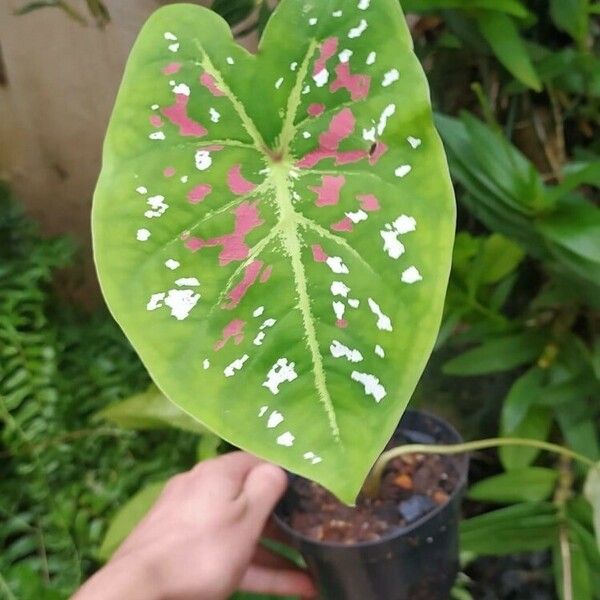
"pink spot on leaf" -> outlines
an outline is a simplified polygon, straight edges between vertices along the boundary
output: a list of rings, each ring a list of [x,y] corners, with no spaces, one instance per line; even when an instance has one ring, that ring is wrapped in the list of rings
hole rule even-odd
[[[307,113],[312,117],[317,117],[324,113],[326,107],[324,104],[314,103],[313,103],[309,105],[307,109]]]
[[[272,274],[273,269],[272,265],[270,265],[265,268],[260,277],[260,283],[266,283],[270,278]]]
[[[225,94],[218,86],[215,79],[210,73],[204,72],[200,77],[200,82],[212,95],[217,97],[221,96],[225,96]]]
[[[353,223],[349,217],[344,217],[341,221],[332,224],[331,227],[332,230],[340,232],[353,232]]]
[[[341,89],[346,89],[350,92],[352,101],[357,101],[366,98],[369,92],[371,78],[367,75],[352,75],[350,71],[350,64],[348,62],[338,64],[335,70],[337,76],[336,80],[331,83],[330,88],[330,92],[335,92]]]
[[[241,165],[237,164],[230,169],[227,175],[227,182],[231,192],[237,195],[242,195],[250,193],[256,188],[257,185],[245,179],[241,173]]]
[[[163,175],[166,177],[171,177],[175,175],[176,171],[175,167],[169,166],[163,170]]]
[[[388,150],[388,146],[384,143],[380,141],[377,141],[374,146],[373,150],[369,154],[369,163],[374,166],[378,161]]]
[[[228,296],[230,301],[222,306],[223,309],[231,310],[237,307],[249,289],[256,281],[263,264],[260,260],[256,260],[246,267],[242,281],[230,292]]]
[[[311,249],[312,251],[314,261],[317,262],[322,263],[327,261],[328,257],[328,256],[324,251],[320,245],[312,245]]]
[[[332,118],[328,130],[319,136],[320,145],[323,149],[332,150],[337,150],[341,142],[353,133],[355,125],[355,119],[352,112],[349,108],[345,108]]]
[[[160,116],[156,115],[151,115],[149,120],[150,120],[151,125],[157,128],[162,127],[164,123]]]
[[[212,192],[212,186],[209,184],[199,184],[190,191],[187,196],[189,203],[196,204],[204,200],[208,194]]]
[[[336,326],[339,328],[343,329],[347,328],[348,324],[347,320],[343,319],[339,319],[337,320],[336,321]]]
[[[367,195],[362,195],[356,196],[360,203],[361,208],[367,212],[372,212],[380,210],[380,205],[377,198],[374,195],[371,194]]]
[[[224,146],[220,145],[207,145],[209,146],[204,146],[202,149],[209,151],[220,151],[224,149]]]
[[[319,141],[320,147],[316,150],[310,152],[297,162],[297,166],[301,168],[311,168],[323,160],[334,157],[336,165],[341,165],[356,162],[365,158],[368,154],[363,150],[338,151],[339,146],[342,141],[347,138],[353,133],[355,125],[355,119],[353,113],[349,108],[345,108],[333,117],[327,130],[319,136]]]
[[[167,65],[162,69],[162,73],[165,75],[169,75],[176,74],[181,69],[182,65],[181,63],[173,62]]]
[[[163,115],[173,124],[179,127],[179,133],[183,136],[190,136],[201,137],[207,134],[207,130],[200,124],[190,118],[187,112],[187,106],[190,98],[184,94],[176,94],[175,104],[162,110]]]
[[[330,37],[323,41],[320,48],[320,54],[315,62],[313,71],[313,75],[318,75],[322,70],[326,68],[326,63],[330,58],[334,56],[337,50],[338,44],[338,37]]]
[[[218,351],[222,349],[230,339],[234,340],[235,345],[239,345],[244,339],[244,332],[243,332],[246,322],[239,319],[237,319],[230,322],[223,330],[223,338],[214,344],[214,350]]]
[[[340,192],[345,182],[345,177],[343,176],[323,176],[321,186],[309,186],[309,189],[318,195],[315,204],[319,207],[338,204],[340,196]]]
[[[249,253],[249,248],[245,241],[246,236],[253,230],[264,223],[260,217],[257,207],[258,201],[252,203],[244,202],[233,211],[235,218],[235,227],[232,233],[207,240],[194,237],[183,237],[186,247],[190,250],[194,252],[206,247],[222,246],[222,250],[219,256],[219,262],[220,266],[224,266],[234,261],[240,261],[246,259]]]

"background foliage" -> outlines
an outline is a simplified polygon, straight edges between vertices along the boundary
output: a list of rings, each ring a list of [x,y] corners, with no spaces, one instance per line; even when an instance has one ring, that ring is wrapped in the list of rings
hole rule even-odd
[[[468,440],[500,434],[558,442],[596,461],[600,460],[600,343],[599,339],[600,221],[598,205],[600,181],[600,78],[598,2],[583,0],[403,0],[405,10],[415,15],[411,22],[416,50],[427,70],[440,130],[448,151],[459,200],[459,229],[443,327],[429,367],[415,396],[415,404],[432,408],[455,421]],[[126,341],[106,314],[85,317],[53,291],[74,251],[65,240],[42,240],[3,191],[0,209],[0,455],[0,594],[20,599],[63,598],[113,550],[167,476],[228,448],[176,413],[152,386]],[[537,451],[507,449],[475,456],[462,533],[464,573],[455,591],[456,598],[554,598],[584,600],[600,598],[600,562],[591,506],[583,495],[584,468]],[[240,0],[215,1],[213,7],[242,34],[263,27],[274,3]],[[586,496],[598,498],[598,482],[590,478]],[[26,10],[67,2],[23,3]],[[89,20],[83,2],[70,4]]]

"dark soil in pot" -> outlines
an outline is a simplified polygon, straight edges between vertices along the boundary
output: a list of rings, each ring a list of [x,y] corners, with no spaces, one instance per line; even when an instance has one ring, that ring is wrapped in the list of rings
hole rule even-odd
[[[276,512],[276,518],[294,546],[300,550],[319,588],[321,600],[447,600],[458,569],[458,520],[461,496],[466,483],[468,460],[466,456],[415,455],[399,457],[391,462],[384,475],[379,497],[373,500],[360,496],[356,508],[347,507],[318,485],[297,476],[291,476],[289,489]],[[446,423],[430,415],[407,410],[388,447],[410,443],[447,444],[461,441],[460,436]]]
[[[292,483],[298,502],[288,519],[293,529],[314,540],[347,544],[379,540],[395,529],[413,524],[437,507],[446,504],[459,479],[459,473],[452,459],[446,456],[417,454],[398,457],[391,462],[383,478],[379,496],[374,500],[360,494],[355,509],[344,505],[318,484],[298,477]]]

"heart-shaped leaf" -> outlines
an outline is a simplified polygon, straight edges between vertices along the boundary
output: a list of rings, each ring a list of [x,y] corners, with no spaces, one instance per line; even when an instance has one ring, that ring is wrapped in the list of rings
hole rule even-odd
[[[184,4],[161,8],[146,24],[132,52],[106,139],[103,169],[95,196],[93,222],[96,261],[103,290],[110,307],[163,393],[229,442],[319,482],[347,502],[353,502],[370,467],[395,428],[429,356],[438,329],[451,260],[455,209],[445,156],[433,123],[426,79],[413,51],[408,29],[396,0],[283,0],[269,22],[256,57],[235,44],[224,20],[208,10]]]

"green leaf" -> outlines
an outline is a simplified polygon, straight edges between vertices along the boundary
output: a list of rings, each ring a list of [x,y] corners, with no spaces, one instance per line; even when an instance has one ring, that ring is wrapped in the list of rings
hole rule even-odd
[[[592,506],[594,526],[598,547],[600,550],[600,461],[595,467],[591,468],[587,476],[584,488],[584,493],[586,498]]]
[[[546,341],[544,335],[537,332],[527,332],[514,335],[486,340],[483,344],[462,354],[446,363],[442,369],[445,374],[461,376],[470,375],[479,375],[506,371],[531,362],[539,357]]]
[[[557,28],[569,34],[581,46],[585,46],[587,36],[588,36],[589,23],[588,8],[590,3],[589,0],[550,0],[550,15]]]
[[[482,272],[482,282],[489,284],[497,283],[518,268],[525,255],[524,251],[516,244],[510,240],[499,234],[494,233],[483,243],[480,267]]]
[[[206,428],[194,418],[185,412],[172,402],[154,385],[150,385],[146,391],[107,407],[96,414],[96,418],[104,419],[124,428],[137,430],[156,429],[171,427],[197,433],[206,433]]]
[[[225,19],[229,25],[234,26],[248,18],[255,8],[256,5],[254,0],[238,0],[234,1],[230,0],[214,0],[210,8]]]
[[[212,433],[206,432],[201,437],[198,443],[197,448],[196,455],[198,462],[213,458],[219,455],[218,449],[222,441],[219,437]]]
[[[477,14],[477,20],[481,33],[490,45],[498,59],[514,77],[527,86],[538,92],[542,91],[542,85],[529,56],[525,45],[512,19],[505,14],[489,11],[483,11]]]
[[[527,438],[544,441],[548,438],[553,420],[553,416],[552,411],[545,407],[541,406],[531,406],[519,425],[513,428],[509,428],[504,421],[504,414],[502,415],[501,428],[501,435],[504,437]],[[535,448],[512,446],[499,448],[499,454],[503,465],[506,470],[511,470],[525,467],[532,463],[539,454],[540,450]]]
[[[545,379],[545,371],[537,367],[533,367],[514,382],[508,394],[503,403],[502,410],[502,419],[503,427],[508,431],[514,431],[523,421],[532,405],[538,403],[543,394]]]
[[[552,546],[556,537],[558,520],[555,507],[549,503],[525,503],[493,511],[461,522],[460,527],[460,543],[461,551],[482,555],[502,555],[543,550]]]
[[[103,560],[108,560],[126,538],[133,530],[146,514],[159,497],[166,483],[166,481],[149,484],[137,493],[116,513],[111,522],[98,553],[99,558]]]
[[[528,467],[520,469],[516,469],[509,472],[487,478],[474,484],[469,490],[469,498],[475,501],[505,503],[530,502],[542,501],[549,498],[553,491],[558,475],[555,470],[538,467]]]
[[[393,432],[429,357],[440,323],[451,258],[455,213],[452,188],[441,143],[433,126],[427,81],[413,51],[408,29],[396,0],[357,3],[282,1],[267,24],[257,57],[236,45],[225,22],[212,11],[189,5],[164,6],[149,19],[132,51],[105,142],[103,169],[94,198],[93,223],[95,259],[107,303],[163,393],[226,441],[323,484],[346,502],[353,502],[371,466]]]
[[[571,530],[570,523],[564,523],[566,539],[566,548],[562,549],[558,539],[553,547],[553,567],[556,589],[561,600],[593,600],[590,577],[590,571],[586,557],[579,538],[576,533]],[[567,564],[569,571],[569,579],[564,581],[564,571]]]
[[[529,13],[519,0],[402,0],[401,5],[406,12],[420,12],[439,9],[460,9],[464,10],[483,9],[487,9],[513,15],[513,16],[523,18],[527,17]]]

